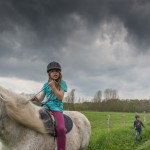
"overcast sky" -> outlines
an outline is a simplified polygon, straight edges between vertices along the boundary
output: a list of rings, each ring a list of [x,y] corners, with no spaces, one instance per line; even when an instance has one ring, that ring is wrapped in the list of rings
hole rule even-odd
[[[62,68],[63,79],[67,82],[68,90],[75,89],[78,96],[89,97],[93,97],[98,90],[104,91],[105,89],[110,88],[118,90],[119,97],[123,99],[129,98],[148,99],[150,98],[150,16],[150,0],[23,0],[0,0],[0,85],[16,92],[35,93],[39,91],[48,77],[46,71],[47,64],[52,61],[57,61],[61,64]]]

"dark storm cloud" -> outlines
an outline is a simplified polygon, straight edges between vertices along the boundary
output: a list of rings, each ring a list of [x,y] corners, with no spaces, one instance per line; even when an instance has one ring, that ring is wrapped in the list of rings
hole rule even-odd
[[[93,81],[93,84],[87,85],[81,88],[89,91],[90,86],[95,86],[98,90],[99,85],[94,83],[99,79],[98,75],[103,77],[99,81],[107,86],[106,82],[114,76],[125,78],[131,78],[126,76],[125,72],[135,67],[134,57],[129,56],[137,56],[140,50],[146,54],[148,53],[150,40],[150,22],[149,18],[150,12],[150,2],[147,0],[23,0],[25,1],[17,0],[0,0],[0,76],[7,77],[15,77],[39,81],[43,81],[43,77],[42,73],[46,71],[46,66],[49,61],[55,60],[60,62],[65,67],[64,72],[64,76],[67,76],[72,83],[77,87],[82,84],[84,86],[88,79]],[[117,38],[117,33],[120,35],[125,34],[125,41],[131,46],[123,48],[123,45],[116,47],[113,44],[121,37]],[[110,41],[104,46],[97,47],[93,44],[96,39],[103,40],[107,40],[109,35]],[[110,48],[107,48],[108,43],[112,45],[110,47],[114,48],[108,55],[107,51]],[[105,25],[108,25],[106,29],[102,30]],[[90,79],[93,75],[96,79]],[[75,74],[69,73],[75,71]],[[79,76],[78,80],[75,79]],[[118,58],[123,60],[117,60]]]
[[[6,34],[12,35],[11,39],[12,38],[18,37],[17,32],[23,30],[21,34],[25,36],[23,41],[20,41],[24,47],[30,47],[26,51],[31,48],[47,51],[45,47],[48,45],[51,47],[52,51],[58,50],[65,45],[66,40],[70,34],[79,28],[79,26],[71,15],[76,14],[80,16],[86,22],[86,26],[90,29],[96,29],[96,27],[104,21],[108,22],[112,20],[113,18],[117,18],[121,20],[128,31],[129,35],[128,37],[134,37],[138,44],[139,40],[141,44],[149,45],[150,33],[150,28],[149,30],[150,23],[149,19],[150,9],[150,5],[149,1],[137,0],[100,0],[102,1],[96,0],[91,1],[87,0],[80,1],[68,0],[43,0],[29,0],[23,1],[15,0],[10,0],[6,1],[2,0],[0,2],[0,21],[1,19],[0,27],[0,31],[1,35]],[[12,52],[12,49],[6,48],[2,44],[0,49],[5,49],[6,52]],[[31,35],[31,40],[30,37],[25,34]],[[30,41],[27,40],[30,39]]]

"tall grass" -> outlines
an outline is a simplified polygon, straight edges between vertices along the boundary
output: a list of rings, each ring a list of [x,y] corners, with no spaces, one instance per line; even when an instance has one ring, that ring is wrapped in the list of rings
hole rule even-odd
[[[138,140],[138,142],[135,142],[134,139],[134,132],[133,123],[135,119],[134,116],[136,115],[133,113],[125,113],[107,112],[86,112],[86,111],[81,113],[85,114],[90,121],[91,122],[92,130],[90,141],[89,145],[88,150],[150,150],[150,114],[146,114],[146,122],[144,122],[144,115],[142,114],[140,114],[141,118],[140,117],[141,120],[144,124],[146,128],[144,128],[142,133],[143,137],[143,141]],[[110,115],[110,128],[108,128],[108,115]]]

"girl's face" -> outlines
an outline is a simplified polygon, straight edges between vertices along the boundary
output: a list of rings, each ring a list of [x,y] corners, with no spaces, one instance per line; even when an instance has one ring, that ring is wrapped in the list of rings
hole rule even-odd
[[[49,72],[49,77],[54,80],[57,80],[60,76],[60,72],[59,74],[60,71],[56,69],[54,69]]]

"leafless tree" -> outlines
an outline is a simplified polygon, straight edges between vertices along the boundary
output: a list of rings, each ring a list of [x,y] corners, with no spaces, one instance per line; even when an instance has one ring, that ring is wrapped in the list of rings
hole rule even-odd
[[[94,97],[93,101],[97,103],[100,102],[101,102],[102,97],[102,93],[99,89],[99,91],[97,91]]]
[[[119,98],[118,93],[118,91],[114,89],[105,89],[104,94],[104,99],[107,100],[114,99],[118,99]]]
[[[65,101],[69,103],[74,103],[75,101],[75,89],[72,89],[65,98]]]

